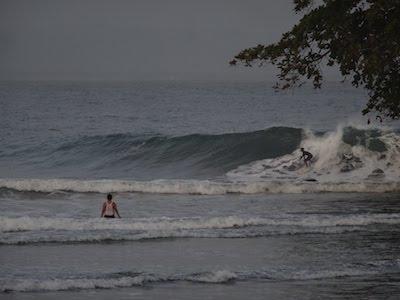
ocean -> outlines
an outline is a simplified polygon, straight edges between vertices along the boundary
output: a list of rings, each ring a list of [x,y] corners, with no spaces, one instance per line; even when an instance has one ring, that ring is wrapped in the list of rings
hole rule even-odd
[[[237,299],[400,299],[400,123],[386,120],[382,123],[371,114],[370,123],[361,115],[368,93],[343,83],[326,83],[320,91],[308,87],[282,92],[273,91],[269,82],[55,82],[4,82],[0,83],[0,263],[0,299]],[[112,220],[100,218],[101,206],[111,192],[123,218]],[[302,147],[313,154],[311,166],[307,167],[300,159]]]

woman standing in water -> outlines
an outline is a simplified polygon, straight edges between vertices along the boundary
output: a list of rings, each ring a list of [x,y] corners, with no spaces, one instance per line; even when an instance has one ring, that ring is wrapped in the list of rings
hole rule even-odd
[[[112,196],[113,195],[109,194],[107,196],[107,201],[104,202],[102,208],[101,217],[108,218],[115,218],[115,214],[120,218],[121,218],[118,211],[117,206],[117,204],[112,200]]]

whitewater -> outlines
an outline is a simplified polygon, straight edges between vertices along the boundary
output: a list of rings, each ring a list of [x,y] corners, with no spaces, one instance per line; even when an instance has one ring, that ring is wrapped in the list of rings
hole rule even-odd
[[[345,84],[329,83],[320,91],[306,87],[295,92],[275,93],[267,83],[150,82],[115,83],[22,82],[18,83],[0,83],[0,104],[3,112],[0,125],[0,299],[109,299],[163,299],[294,299],[357,299],[380,295],[382,299],[400,297],[400,124],[394,121],[381,122],[373,116],[360,116],[366,94]],[[100,218],[100,210],[107,193],[112,193],[123,218],[110,220]],[[306,167],[301,159],[301,146],[314,155],[311,167]]]

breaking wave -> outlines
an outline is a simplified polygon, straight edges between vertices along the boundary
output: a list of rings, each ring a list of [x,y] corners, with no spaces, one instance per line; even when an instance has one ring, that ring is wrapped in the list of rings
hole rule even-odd
[[[14,218],[6,217],[0,217],[0,244],[58,243],[69,243],[73,242],[96,243],[104,241],[133,241],[151,239],[174,238],[244,238],[277,235],[310,234],[334,234],[354,231],[371,230],[370,226],[400,225],[400,214],[353,214],[337,216],[333,215],[329,216],[316,214],[308,215],[290,215],[254,217],[234,216],[226,216],[207,218],[168,218],[118,219],[112,221],[98,218],[82,219],[71,218],[23,217]]]
[[[267,180],[263,178],[263,170],[258,174],[252,173],[250,177],[247,170],[244,167],[228,175],[236,177],[240,171],[240,180],[234,181],[190,180],[158,180],[146,181],[124,180],[80,180],[58,179],[0,179],[0,188],[13,190],[21,192],[38,192],[49,193],[61,191],[84,193],[97,192],[97,193],[120,192],[169,194],[186,194],[215,195],[233,193],[247,194],[270,193],[309,193],[332,192],[400,192],[400,181],[384,181],[364,180],[360,182],[355,181],[331,182],[318,182],[312,179],[290,178],[294,180],[287,180],[287,178],[277,178],[273,180]],[[251,165],[251,170],[259,167],[256,165]]]
[[[215,135],[202,135],[198,134],[178,137],[121,135],[82,137],[76,140],[53,145],[41,145],[40,149],[7,150],[0,153],[0,159],[18,160],[18,166],[24,166],[24,177],[37,173],[39,167],[41,176],[49,175],[48,179],[31,178],[21,179],[0,179],[0,188],[13,189],[19,191],[51,192],[58,191],[87,192],[131,192],[185,194],[268,193],[359,192],[400,192],[400,135],[388,129],[363,129],[352,127],[339,127],[333,132],[318,133],[296,128],[282,127],[273,127],[265,130],[252,132]],[[307,168],[300,159],[300,146],[314,154],[312,166]],[[65,176],[72,179],[58,179]],[[120,178],[133,178],[124,180]],[[49,170],[53,173],[45,173]]]
[[[267,280],[293,280],[302,281],[349,277],[372,276],[381,276],[387,274],[395,274],[400,272],[397,260],[389,263],[385,262],[385,267],[370,266],[345,266],[341,269],[335,270],[276,270],[272,269],[268,270],[237,271],[221,270],[184,274],[154,274],[142,272],[124,272],[105,274],[100,277],[83,277],[39,279],[28,278],[18,279],[0,279],[0,292],[27,292],[50,291],[82,290],[85,289],[102,289],[123,288],[139,286],[146,286],[150,284],[181,281],[208,284],[225,284],[234,281]]]
[[[255,161],[241,166],[228,172],[227,176],[232,180],[245,180],[258,179],[288,181],[309,180],[321,183],[356,183],[372,181],[385,183],[387,182],[400,182],[400,136],[391,130],[365,129],[359,129],[351,127],[338,127],[336,131],[322,134],[318,134],[308,131],[299,145],[314,155],[310,168],[300,160],[301,152],[297,150],[282,156]],[[356,191],[362,192],[362,189]]]
[[[113,274],[109,274],[100,278],[60,278],[44,280],[30,279],[24,279],[4,280],[0,280],[0,291],[5,292],[17,291],[21,292],[44,291],[59,291],[66,290],[89,289],[106,289],[127,287],[142,286],[150,283],[178,281],[185,281],[203,283],[226,283],[237,278],[236,274],[232,272],[224,270],[218,270],[220,271],[196,273],[185,275],[174,275],[166,276],[150,274],[127,272]]]

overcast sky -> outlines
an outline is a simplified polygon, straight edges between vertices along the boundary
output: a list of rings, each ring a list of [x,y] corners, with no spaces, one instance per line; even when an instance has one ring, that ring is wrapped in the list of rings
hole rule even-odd
[[[252,69],[228,66],[228,62],[241,49],[261,43],[268,43],[278,40],[281,34],[290,29],[300,16],[294,15],[292,0],[107,0],[0,0],[0,80],[25,79],[40,80],[44,79],[91,80],[180,80],[184,79],[203,80],[274,80],[275,71],[272,67]]]

